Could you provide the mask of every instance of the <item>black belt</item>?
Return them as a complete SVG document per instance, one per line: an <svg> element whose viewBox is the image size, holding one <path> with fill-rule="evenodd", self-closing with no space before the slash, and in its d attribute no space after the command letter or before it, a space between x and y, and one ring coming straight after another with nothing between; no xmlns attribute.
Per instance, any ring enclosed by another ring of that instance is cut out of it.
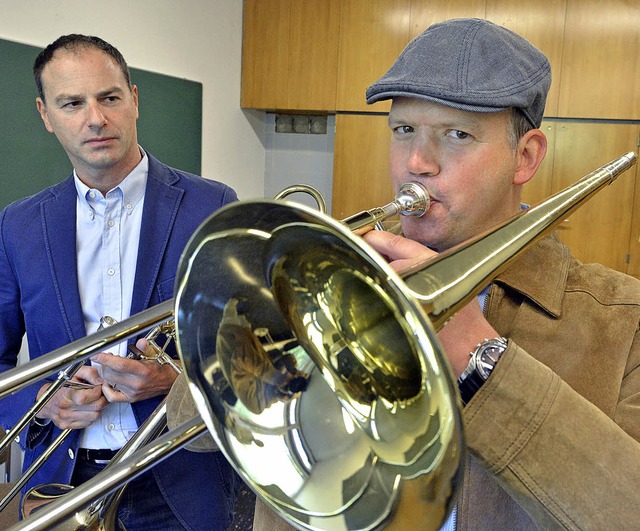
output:
<svg viewBox="0 0 640 531"><path fill-rule="evenodd" d="M101 462L105 462L111 460L116 454L118 450L102 449L89 449L79 448L77 453L78 459L86 461Z"/></svg>

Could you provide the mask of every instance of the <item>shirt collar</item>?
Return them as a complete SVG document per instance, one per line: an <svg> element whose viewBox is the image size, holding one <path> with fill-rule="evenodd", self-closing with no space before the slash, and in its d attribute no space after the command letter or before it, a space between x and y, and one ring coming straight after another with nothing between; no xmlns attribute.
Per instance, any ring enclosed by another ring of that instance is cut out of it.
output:
<svg viewBox="0 0 640 531"><path fill-rule="evenodd" d="M142 155L142 158L138 165L112 190L107 193L119 189L122 194L122 203L129 214L134 210L144 196L147 180L149 161L147 154L142 148L139 148ZM95 209L91 206L102 199L102 194L97 190L89 187L79 179L74 168L73 174L77 195L81 205L93 211Z"/></svg>

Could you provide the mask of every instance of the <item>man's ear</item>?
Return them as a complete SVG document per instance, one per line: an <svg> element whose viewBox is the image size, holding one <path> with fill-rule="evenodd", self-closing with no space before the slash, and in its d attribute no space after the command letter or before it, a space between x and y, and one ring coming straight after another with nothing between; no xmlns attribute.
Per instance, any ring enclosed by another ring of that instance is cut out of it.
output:
<svg viewBox="0 0 640 531"><path fill-rule="evenodd" d="M136 118L139 118L138 94L138 89L136 85L131 85L131 90L133 97L136 110Z"/></svg>
<svg viewBox="0 0 640 531"><path fill-rule="evenodd" d="M53 129L48 121L48 117L45 103L39 96L36 100L37 109L41 117L48 132L53 133Z"/></svg>
<svg viewBox="0 0 640 531"><path fill-rule="evenodd" d="M539 129L532 129L522 136L518 143L517 152L517 163L513 183L517 185L522 185L529 181L536 172L546 153L547 147L547 139L543 132Z"/></svg>

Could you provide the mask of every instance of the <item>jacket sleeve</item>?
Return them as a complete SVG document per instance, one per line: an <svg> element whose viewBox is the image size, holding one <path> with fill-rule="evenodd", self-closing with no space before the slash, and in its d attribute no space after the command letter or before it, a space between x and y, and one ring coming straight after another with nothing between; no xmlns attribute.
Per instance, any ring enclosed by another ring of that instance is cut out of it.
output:
<svg viewBox="0 0 640 531"><path fill-rule="evenodd" d="M613 420L575 391L556 374L512 342L491 377L463 411L468 445L472 453L508 493L531 517L539 528L594 529L623 529L637 520L637 486L640 482L640 429L638 420L640 413L640 336L636 333L623 382L617 413Z"/></svg>
<svg viewBox="0 0 640 531"><path fill-rule="evenodd" d="M20 303L20 295L19 286L11 264L8 243L9 231L6 225L6 209L0 212L0 373L15 368L18 362L18 357L22 344L22 340L25 334L25 325ZM38 391L42 384L37 382L16 393L0 398L0 423L6 431L10 430L24 415L30 405L34 403ZM45 433L40 430L29 435L33 445L43 441L49 431ZM24 448L27 441L28 426L19 436L18 442Z"/></svg>

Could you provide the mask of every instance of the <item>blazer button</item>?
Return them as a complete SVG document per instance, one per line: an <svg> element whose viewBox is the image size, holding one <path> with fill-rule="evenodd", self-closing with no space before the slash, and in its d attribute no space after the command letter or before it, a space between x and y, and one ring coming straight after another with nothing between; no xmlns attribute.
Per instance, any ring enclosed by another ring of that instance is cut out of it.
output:
<svg viewBox="0 0 640 531"><path fill-rule="evenodd" d="M69 448L68 451L69 458L73 460L75 456L74 452L72 448Z"/></svg>

